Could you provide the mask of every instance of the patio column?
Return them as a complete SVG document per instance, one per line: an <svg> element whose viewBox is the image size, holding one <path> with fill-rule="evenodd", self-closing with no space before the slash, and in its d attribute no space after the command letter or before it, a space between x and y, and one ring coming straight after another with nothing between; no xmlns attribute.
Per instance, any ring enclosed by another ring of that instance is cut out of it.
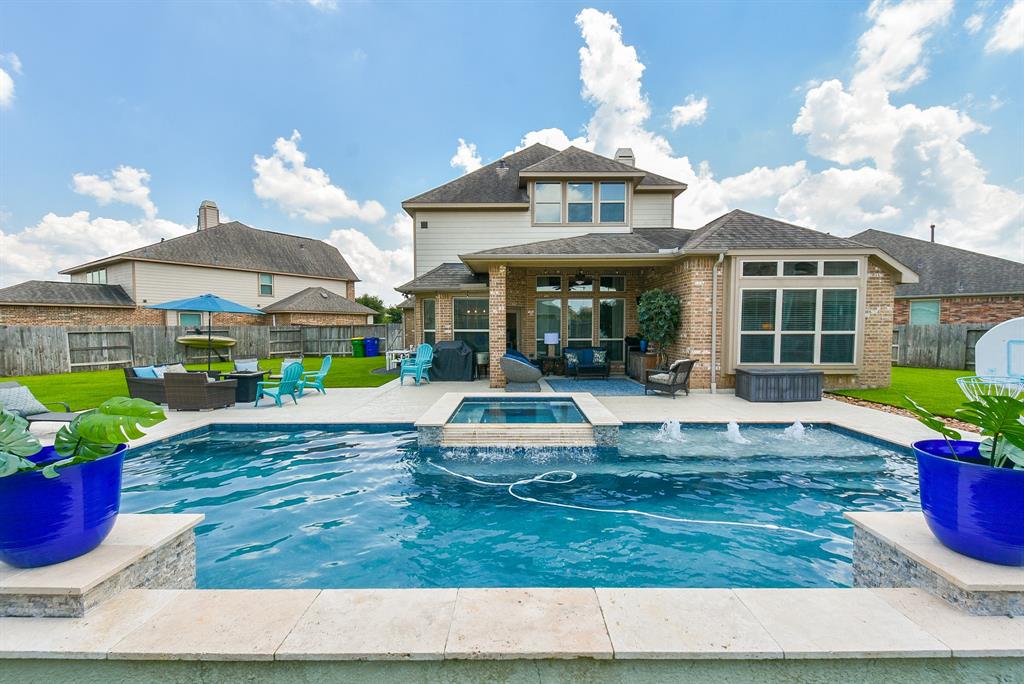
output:
<svg viewBox="0 0 1024 684"><path fill-rule="evenodd" d="M506 351L506 308L508 267L504 264L498 264L489 266L489 364L490 384L491 388L500 388L505 386L507 381L499 365L499 361Z"/></svg>

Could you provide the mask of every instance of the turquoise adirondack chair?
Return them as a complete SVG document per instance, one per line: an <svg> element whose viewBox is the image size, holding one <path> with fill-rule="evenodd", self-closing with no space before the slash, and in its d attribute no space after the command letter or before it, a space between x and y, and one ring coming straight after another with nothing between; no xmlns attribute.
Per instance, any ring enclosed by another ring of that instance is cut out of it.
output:
<svg viewBox="0 0 1024 684"><path fill-rule="evenodd" d="M282 406L282 398L289 395L297 405L299 386L304 371L301 363L293 362L283 369L281 381L269 381L257 383L257 398L254 406L258 406L260 398L266 397L273 397L277 406Z"/></svg>
<svg viewBox="0 0 1024 684"><path fill-rule="evenodd" d="M431 345L424 343L418 346L415 357L403 359L400 368L400 384L404 386L404 377L411 376L415 378L415 382L418 386L421 380L426 380L429 384L429 370L432 366L433 349Z"/></svg>
<svg viewBox="0 0 1024 684"><path fill-rule="evenodd" d="M326 395L326 392L323 383L332 363L332 357L329 355L323 358L320 369L316 371L309 371L303 372L299 385L299 394L302 395L307 388L313 388Z"/></svg>

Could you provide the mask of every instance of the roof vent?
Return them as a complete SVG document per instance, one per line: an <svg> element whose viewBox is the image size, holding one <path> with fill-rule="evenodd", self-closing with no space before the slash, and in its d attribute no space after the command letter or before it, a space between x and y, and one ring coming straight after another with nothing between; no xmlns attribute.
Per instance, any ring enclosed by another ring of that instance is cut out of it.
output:
<svg viewBox="0 0 1024 684"><path fill-rule="evenodd" d="M509 166L505 160L502 159L497 162L496 168L496 172L499 178L503 178L507 173L509 169Z"/></svg>
<svg viewBox="0 0 1024 684"><path fill-rule="evenodd" d="M328 295L325 291L321 290L319 294L324 299L328 299Z"/></svg>
<svg viewBox="0 0 1024 684"><path fill-rule="evenodd" d="M635 167L635 159L634 154L631 148L620 148L616 150L614 159L620 163L633 167Z"/></svg>
<svg viewBox="0 0 1024 684"><path fill-rule="evenodd" d="M200 206L197 218L197 230L203 230L220 224L219 214L219 210L215 202L208 200L203 200Z"/></svg>

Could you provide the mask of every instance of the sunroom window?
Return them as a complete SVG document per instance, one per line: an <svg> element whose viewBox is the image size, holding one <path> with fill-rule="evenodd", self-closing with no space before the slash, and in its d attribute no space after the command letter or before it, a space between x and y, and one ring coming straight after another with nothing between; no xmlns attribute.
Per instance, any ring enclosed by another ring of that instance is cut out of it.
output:
<svg viewBox="0 0 1024 684"><path fill-rule="evenodd" d="M854 362L857 324L857 290L834 288L777 288L773 289L745 289L741 293L740 347L739 362L751 364L849 364Z"/></svg>

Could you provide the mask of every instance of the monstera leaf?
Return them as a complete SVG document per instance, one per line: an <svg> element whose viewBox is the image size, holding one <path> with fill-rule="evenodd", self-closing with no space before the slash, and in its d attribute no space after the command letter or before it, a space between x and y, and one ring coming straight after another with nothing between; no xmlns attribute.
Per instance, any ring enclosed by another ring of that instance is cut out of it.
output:
<svg viewBox="0 0 1024 684"><path fill-rule="evenodd" d="M81 414L57 433L54 444L55 451L66 458L44 466L43 473L46 477L56 477L58 468L72 464L96 460L112 454L121 443L144 436L140 427L150 427L163 421L166 417L160 406L146 400L116 397L106 401L97 408Z"/></svg>
<svg viewBox="0 0 1024 684"><path fill-rule="evenodd" d="M22 469L34 467L34 463L26 458L39 452L41 448L39 441L29 432L27 420L11 412L5 410L0 405L0 477L11 475Z"/></svg>
<svg viewBox="0 0 1024 684"><path fill-rule="evenodd" d="M987 438L980 449L994 467L1021 465L1024 460L1024 425L1021 420L1024 404L1021 400L1006 396L991 396L985 395L974 401L968 402L954 412L958 418L980 428L982 435Z"/></svg>
<svg viewBox="0 0 1024 684"><path fill-rule="evenodd" d="M939 418L905 394L905 399L910 405L909 410L916 415L919 421L926 426L934 431L939 433L945 438L959 440L962 438L959 432L949 427Z"/></svg>

